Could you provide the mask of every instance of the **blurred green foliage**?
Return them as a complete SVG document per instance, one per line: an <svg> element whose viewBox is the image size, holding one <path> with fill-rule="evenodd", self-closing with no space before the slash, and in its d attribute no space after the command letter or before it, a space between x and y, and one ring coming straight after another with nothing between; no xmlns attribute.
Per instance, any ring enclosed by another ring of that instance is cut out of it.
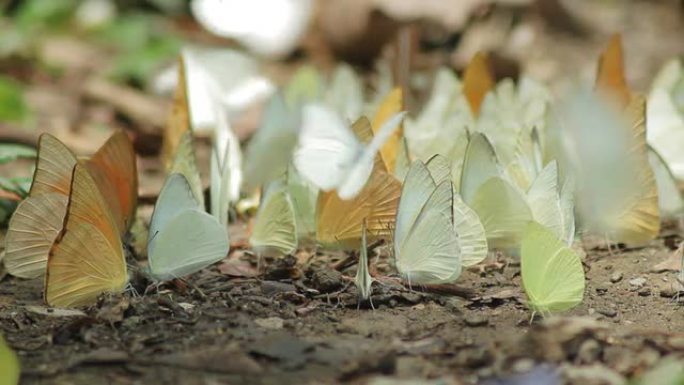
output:
<svg viewBox="0 0 684 385"><path fill-rule="evenodd" d="M0 122L24 122L31 116L29 108L25 101L21 85L17 82L9 77L0 75ZM2 153L0 151L0 158L2 157Z"/></svg>

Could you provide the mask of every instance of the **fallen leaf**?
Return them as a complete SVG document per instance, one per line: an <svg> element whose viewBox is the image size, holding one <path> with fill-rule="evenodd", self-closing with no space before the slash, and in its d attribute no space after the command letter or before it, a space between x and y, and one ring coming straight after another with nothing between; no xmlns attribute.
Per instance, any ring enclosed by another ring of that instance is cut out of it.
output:
<svg viewBox="0 0 684 385"><path fill-rule="evenodd" d="M222 263L219 267L219 271L223 274L228 275L234 277L244 277L248 278L255 277L259 275L257 269L253 267L251 263L238 259L228 259Z"/></svg>

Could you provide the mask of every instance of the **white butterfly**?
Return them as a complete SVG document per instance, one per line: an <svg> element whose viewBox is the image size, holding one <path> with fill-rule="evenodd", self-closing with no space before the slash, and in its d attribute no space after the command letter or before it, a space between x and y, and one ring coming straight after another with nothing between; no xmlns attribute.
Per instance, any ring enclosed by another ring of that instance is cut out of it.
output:
<svg viewBox="0 0 684 385"><path fill-rule="evenodd" d="M453 228L453 190L451 180L446 180L437 185L427 168L421 161L415 161L409 170L404 183L397 213L393 246L396 266L400 274L411 283L426 284L450 282L456 279L461 273L461 255L458 238Z"/></svg>
<svg viewBox="0 0 684 385"><path fill-rule="evenodd" d="M197 201L187 180L182 174L172 173L167 178L158 199L151 219L148 245L149 273L155 280L167 280L185 276L197 271L224 258L227 254L229 247L227 232L217 219L206 213Z"/></svg>
<svg viewBox="0 0 684 385"><path fill-rule="evenodd" d="M303 116L299 142L294 154L294 163L297 170L319 188L325 191L336 189L341 199L350 199L354 197L361 191L372 171L375 156L382 146L389 138L405 116L404 112L397 114L388 120L379 130L367 146L363 145L342 118L329 108L316 104L308 104L303 109Z"/></svg>

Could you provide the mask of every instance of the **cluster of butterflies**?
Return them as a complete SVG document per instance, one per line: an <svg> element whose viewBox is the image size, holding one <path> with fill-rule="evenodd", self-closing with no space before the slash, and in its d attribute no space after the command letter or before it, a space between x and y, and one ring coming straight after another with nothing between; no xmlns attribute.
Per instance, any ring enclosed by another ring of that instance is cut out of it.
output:
<svg viewBox="0 0 684 385"><path fill-rule="evenodd" d="M193 122L198 118L191 95L212 95L208 84L187 81L198 77L192 64L181 59L174 108L165 132L162 155L167 174L150 222L147 274L159 281L185 276L223 259L229 251L228 226L230 209L250 200L239 201L240 193L260 190L260 199L248 242L259 257L291 254L299 248L315 245L328 249L360 250L356 279L361 299L369 299L373 280L368 267L368 244L385 239L391 246L393 264L400 276L411 285L453 283L464 268L481 263L494 248L520 257L522 282L532 310L543 314L572 308L583 300L584 272L581 259L573 246L578 227L619 243L644 244L658 236L661 218L677 218L684 209L677 183L666 161L646 143L645 100L629 90L625 80L620 39L615 37L601 57L595 90L579 90L555 106L547 88L529 79L494 81L483 55L475 55L460 81L449 69L438 70L432 94L422 111L412 120L403 111L402 93L382 70L373 99L365 101L363 83L349 66L339 66L328 80L311 67L301 67L288 84L274 93L266 105L261 125L243 150L219 104L209 107L208 124L213 132L208 206L193 149ZM100 293L123 291L128 278L121 238L130 226L135 208L136 188L135 156L126 136L118 132L89 160L77 160L60 142L46 134L41 139L35 177L29 197L20 205L10 223L4 262L11 274L25 278L46 275L46 301L53 306L75 306L92 303Z"/></svg>

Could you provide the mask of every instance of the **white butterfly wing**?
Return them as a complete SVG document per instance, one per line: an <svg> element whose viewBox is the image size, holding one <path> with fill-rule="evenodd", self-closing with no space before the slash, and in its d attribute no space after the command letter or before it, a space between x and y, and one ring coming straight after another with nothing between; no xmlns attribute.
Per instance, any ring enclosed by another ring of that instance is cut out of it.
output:
<svg viewBox="0 0 684 385"><path fill-rule="evenodd" d="M460 185L460 194L465 202L470 205L475 197L475 194L482 184L493 177L499 177L501 174L498 164L496 154L492 145L485 135L480 133L475 133L471 135L466 151L464 159Z"/></svg>
<svg viewBox="0 0 684 385"><path fill-rule="evenodd" d="M149 266L152 277L158 280L168 280L189 275L223 259L227 255L229 248L228 238L224 227L212 216L202 211L191 209L187 209L175 216L155 237L156 245L149 253Z"/></svg>
<svg viewBox="0 0 684 385"><path fill-rule="evenodd" d="M356 161L338 187L337 192L341 199L351 199L357 195L362 189L366 183L372 171L375 158L377 154L385 143L393 134L405 116L406 112L401 112L396 114L385 122L380 128L377 133L368 144L360 153Z"/></svg>
<svg viewBox="0 0 684 385"><path fill-rule="evenodd" d="M665 162L655 150L649 147L649 151L648 155L650 164L653 169L658 191L658 199L661 216L667 219L674 219L681 215L684 211L684 200L675 180L673 175Z"/></svg>
<svg viewBox="0 0 684 385"><path fill-rule="evenodd" d="M454 222L454 229L457 235L461 253L462 266L471 266L479 263L486 258L488 251L488 246L485 229L476 212L469 207L461 198L458 194L454 194L453 210Z"/></svg>
<svg viewBox="0 0 684 385"><path fill-rule="evenodd" d="M451 182L445 182L437 187L426 203L402 244L398 244L396 238L394 242L396 265L398 270L410 283L423 284L442 283L451 281L460 275L461 269L461 260L458 239L453 229L452 209L453 192Z"/></svg>
<svg viewBox="0 0 684 385"><path fill-rule="evenodd" d="M298 171L320 189L327 191L334 189L344 180L357 160L363 148L361 144L356 138L353 132L335 112L321 105L311 104L303 107L302 125L298 145L295 151L293 160Z"/></svg>
<svg viewBox="0 0 684 385"><path fill-rule="evenodd" d="M419 160L415 160L411 166L408 172L403 185L396 217L394 237L396 244L402 245L420 213L437 186L425 164Z"/></svg>
<svg viewBox="0 0 684 385"><path fill-rule="evenodd" d="M203 210L202 206L196 201L191 187L185 176L179 173L171 173L167 177L160 193L157 199L153 213L150 222L149 230L148 255L151 254L155 246L158 234L169 224L171 220L182 212L188 210Z"/></svg>
<svg viewBox="0 0 684 385"><path fill-rule="evenodd" d="M265 194L261 205L258 210L250 239L250 243L257 253L261 255L286 255L295 251L297 246L297 233L295 213L292 201L283 182L278 180L271 183L268 190Z"/></svg>
<svg viewBox="0 0 684 385"><path fill-rule="evenodd" d="M252 190L269 182L285 174L288 165L297 142L299 125L298 116L288 109L283 98L280 94L275 94L267 105L263 122L259 128L250 140L245 151L244 174L244 180L247 190Z"/></svg>
<svg viewBox="0 0 684 385"><path fill-rule="evenodd" d="M558 183L558 169L556 161L552 161L544 167L538 176L534 180L527 193L527 200L534 220L553 232L558 238L565 239L565 230L562 208L561 208L559 188Z"/></svg>

